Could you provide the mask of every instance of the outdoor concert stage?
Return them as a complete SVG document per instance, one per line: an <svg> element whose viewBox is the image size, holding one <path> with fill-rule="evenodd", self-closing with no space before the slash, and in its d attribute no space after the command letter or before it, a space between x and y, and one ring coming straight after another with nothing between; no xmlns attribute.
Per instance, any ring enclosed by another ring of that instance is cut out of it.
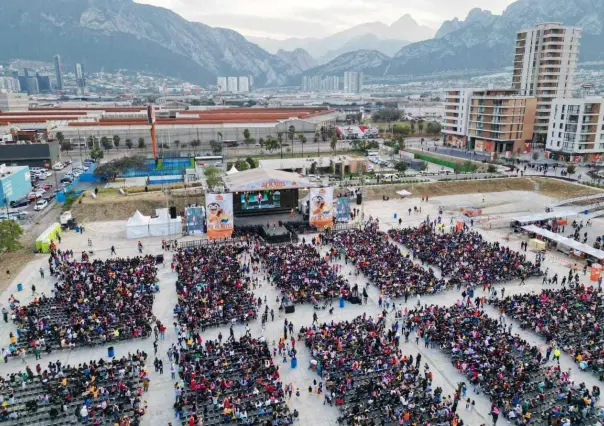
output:
<svg viewBox="0 0 604 426"><path fill-rule="evenodd" d="M298 208L299 190L304 190L313 186L307 179L296 173L292 173L275 170L257 168L240 172L235 172L226 176L224 180L227 191L233 194L233 213L238 219L237 224L241 223L240 218L251 216L263 216L270 214L289 213Z"/></svg>

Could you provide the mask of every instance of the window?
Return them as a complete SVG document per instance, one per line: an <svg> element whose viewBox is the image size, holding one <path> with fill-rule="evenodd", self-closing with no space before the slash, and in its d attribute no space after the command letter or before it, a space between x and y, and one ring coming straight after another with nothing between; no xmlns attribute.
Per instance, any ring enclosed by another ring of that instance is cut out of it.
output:
<svg viewBox="0 0 604 426"><path fill-rule="evenodd" d="M559 127L561 130L563 128L563 124L564 123L560 122Z"/></svg>
<svg viewBox="0 0 604 426"><path fill-rule="evenodd" d="M559 132L558 135L559 138L563 137L562 136L562 132Z"/></svg>

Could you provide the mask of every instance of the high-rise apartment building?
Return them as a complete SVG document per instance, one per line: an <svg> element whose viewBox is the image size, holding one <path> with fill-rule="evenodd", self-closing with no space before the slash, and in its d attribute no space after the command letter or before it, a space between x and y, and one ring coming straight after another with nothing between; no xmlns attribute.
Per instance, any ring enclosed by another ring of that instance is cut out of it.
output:
<svg viewBox="0 0 604 426"><path fill-rule="evenodd" d="M534 129L536 142L544 142L547 136L552 101L557 98L566 98L572 96L572 88L582 31L580 28L564 26L559 23L541 23L534 28L517 32L512 86L520 95L537 97L537 106Z"/></svg>
<svg viewBox="0 0 604 426"><path fill-rule="evenodd" d="M76 86L76 94L79 96L83 96L87 94L87 89L86 78L84 68L81 64L77 63L75 66Z"/></svg>
<svg viewBox="0 0 604 426"><path fill-rule="evenodd" d="M55 72L56 84L56 89L60 91L64 90L63 89L63 73L62 69L61 58L59 55L55 55L53 59L54 63Z"/></svg>
<svg viewBox="0 0 604 426"><path fill-rule="evenodd" d="M0 92L5 93L17 93L21 91L20 86L18 78L5 76L0 76Z"/></svg>
<svg viewBox="0 0 604 426"><path fill-rule="evenodd" d="M236 77L228 77L227 80L227 91L233 93L239 92L238 91L238 78Z"/></svg>
<svg viewBox="0 0 604 426"><path fill-rule="evenodd" d="M470 110L470 105L472 96L475 89L452 89L446 91L445 101L444 124L442 128L443 138L443 142L454 147L467 148L468 121Z"/></svg>
<svg viewBox="0 0 604 426"><path fill-rule="evenodd" d="M249 78L246 76L241 76L239 77L238 78L238 91L241 92L248 92L250 91L250 87Z"/></svg>
<svg viewBox="0 0 604 426"><path fill-rule="evenodd" d="M217 77L217 91L219 92L223 92L227 91L227 77Z"/></svg>
<svg viewBox="0 0 604 426"><path fill-rule="evenodd" d="M551 118L548 129L546 149L550 152L550 156L556 157L556 159L574 161L601 161L604 157L604 98L595 96L589 96L584 98L561 98L553 100Z"/></svg>
<svg viewBox="0 0 604 426"><path fill-rule="evenodd" d="M344 73L344 92L349 93L360 93L362 90L362 84L363 76L362 72L350 71Z"/></svg>

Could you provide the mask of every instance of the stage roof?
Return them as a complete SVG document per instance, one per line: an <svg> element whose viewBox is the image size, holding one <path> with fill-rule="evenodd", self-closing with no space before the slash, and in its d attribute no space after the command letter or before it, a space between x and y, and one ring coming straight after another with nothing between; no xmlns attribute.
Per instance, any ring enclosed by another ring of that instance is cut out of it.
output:
<svg viewBox="0 0 604 426"><path fill-rule="evenodd" d="M276 170L258 168L245 171L241 171L235 174L224 176L225 185L229 192L243 192L260 190L297 189L302 189L314 186L309 180L296 173L292 173Z"/></svg>
<svg viewBox="0 0 604 426"><path fill-rule="evenodd" d="M600 260L604 259L604 251L597 249L586 244L581 243L577 241L564 237L560 235L539 227L532 225L527 226L523 226L522 229L528 232L535 233L558 243L568 247L576 251L582 252L594 257Z"/></svg>

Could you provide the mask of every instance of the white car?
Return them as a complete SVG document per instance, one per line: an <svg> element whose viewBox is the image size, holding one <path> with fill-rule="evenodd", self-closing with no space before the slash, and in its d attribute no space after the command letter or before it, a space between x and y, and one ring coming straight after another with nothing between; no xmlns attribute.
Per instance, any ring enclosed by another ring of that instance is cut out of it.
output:
<svg viewBox="0 0 604 426"><path fill-rule="evenodd" d="M57 171L61 170L65 167L61 162L57 162L53 167L54 170Z"/></svg>
<svg viewBox="0 0 604 426"><path fill-rule="evenodd" d="M52 171L49 170L45 171L46 178L47 177L53 176L52 175Z"/></svg>
<svg viewBox="0 0 604 426"><path fill-rule="evenodd" d="M82 173L82 172L78 170L74 170L73 173L74 177L77 177L81 175Z"/></svg>
<svg viewBox="0 0 604 426"><path fill-rule="evenodd" d="M44 200L38 200L34 207L35 212L36 211L40 211L47 207L48 205L48 201Z"/></svg>

